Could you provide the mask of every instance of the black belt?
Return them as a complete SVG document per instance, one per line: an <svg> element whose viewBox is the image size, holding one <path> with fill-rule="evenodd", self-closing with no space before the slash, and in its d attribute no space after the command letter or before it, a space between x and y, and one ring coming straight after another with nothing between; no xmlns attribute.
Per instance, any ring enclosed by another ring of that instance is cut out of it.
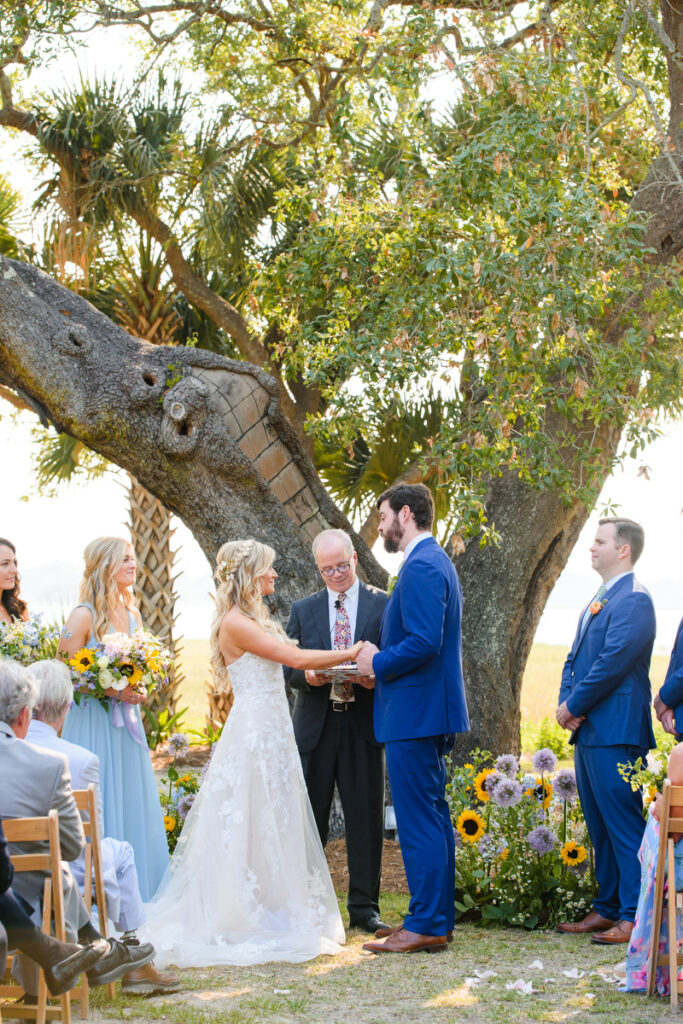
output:
<svg viewBox="0 0 683 1024"><path fill-rule="evenodd" d="M336 701L332 700L330 703L332 710L336 712L347 712L352 702L350 701Z"/></svg>

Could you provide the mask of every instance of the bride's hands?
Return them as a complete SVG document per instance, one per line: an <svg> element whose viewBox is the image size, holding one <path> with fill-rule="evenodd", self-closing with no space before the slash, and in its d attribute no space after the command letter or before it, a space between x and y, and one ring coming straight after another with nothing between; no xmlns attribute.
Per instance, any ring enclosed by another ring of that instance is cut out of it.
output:
<svg viewBox="0 0 683 1024"><path fill-rule="evenodd" d="M344 660L351 660L355 661L359 653L364 647L364 641L357 641L351 648L346 651L346 656Z"/></svg>

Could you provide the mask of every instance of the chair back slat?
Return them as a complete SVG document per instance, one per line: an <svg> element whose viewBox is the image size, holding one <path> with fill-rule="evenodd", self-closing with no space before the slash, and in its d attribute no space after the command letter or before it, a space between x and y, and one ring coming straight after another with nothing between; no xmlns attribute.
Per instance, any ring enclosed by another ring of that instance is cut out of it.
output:
<svg viewBox="0 0 683 1024"><path fill-rule="evenodd" d="M49 853L47 854L12 854L11 859L15 873L38 871L47 872L51 872L51 858Z"/></svg>
<svg viewBox="0 0 683 1024"><path fill-rule="evenodd" d="M8 842L12 843L38 841L48 841L50 836L48 817L37 817L27 818L3 819L3 831Z"/></svg>

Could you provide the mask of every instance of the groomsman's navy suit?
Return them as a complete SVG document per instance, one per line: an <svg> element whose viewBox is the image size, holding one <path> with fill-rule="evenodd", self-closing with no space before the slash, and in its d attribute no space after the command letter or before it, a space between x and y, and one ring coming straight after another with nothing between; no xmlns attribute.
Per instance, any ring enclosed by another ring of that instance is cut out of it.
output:
<svg viewBox="0 0 683 1024"><path fill-rule="evenodd" d="M665 705L673 709L676 730L678 739L683 738L683 619L679 626L664 682L659 692L659 696Z"/></svg>
<svg viewBox="0 0 683 1024"><path fill-rule="evenodd" d="M408 552L383 616L378 652L372 659L376 682L374 721L377 740L384 742L400 843L412 900L403 927L422 935L443 936L454 927L454 847L453 830L445 794L446 771L444 757L454 743L454 733L469 730L462 666L461 623L462 595L458 576L448 556L430 535Z"/></svg>
<svg viewBox="0 0 683 1024"><path fill-rule="evenodd" d="M629 572L607 589L603 607L583 624L584 612L580 618L575 640L564 666L559 697L574 717L587 716L570 740L576 745L575 766L580 799L596 857L596 875L600 890L593 907L604 919L634 921L640 885L640 869L637 856L645 825L640 792L633 792L619 775L616 765L644 757L655 744L651 721L650 661L655 635L655 610L649 593Z"/></svg>

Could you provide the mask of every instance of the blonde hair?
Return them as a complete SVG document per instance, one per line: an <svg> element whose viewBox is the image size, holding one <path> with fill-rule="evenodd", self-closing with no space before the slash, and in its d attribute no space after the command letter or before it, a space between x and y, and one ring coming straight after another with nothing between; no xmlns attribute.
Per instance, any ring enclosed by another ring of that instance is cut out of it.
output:
<svg viewBox="0 0 683 1024"><path fill-rule="evenodd" d="M218 637L221 623L226 613L235 606L273 637L292 643L279 623L271 618L263 601L259 581L272 566L276 552L269 546L252 539L224 543L218 551L214 576L216 583L215 614L210 634L211 654L211 664L214 677L214 687L217 693L230 693L231 686L227 670L218 645Z"/></svg>
<svg viewBox="0 0 683 1024"><path fill-rule="evenodd" d="M114 537L100 537L89 543L84 552L85 567L79 593L79 602L91 604L94 610L93 619L93 632L96 639L101 640L106 630L112 613L119 598L129 610L137 607L134 597L127 588L120 593L114 577L123 564L127 548L132 547L128 541Z"/></svg>

